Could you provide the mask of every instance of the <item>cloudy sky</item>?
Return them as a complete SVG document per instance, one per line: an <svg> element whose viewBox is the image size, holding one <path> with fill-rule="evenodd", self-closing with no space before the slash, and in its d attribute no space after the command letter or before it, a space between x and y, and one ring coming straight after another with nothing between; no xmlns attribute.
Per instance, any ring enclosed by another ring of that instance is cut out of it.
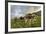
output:
<svg viewBox="0 0 46 34"><path fill-rule="evenodd" d="M24 16L28 13L32 13L41 8L39 7L41 6L27 6L15 5L11 5L11 17L17 17Z"/></svg>

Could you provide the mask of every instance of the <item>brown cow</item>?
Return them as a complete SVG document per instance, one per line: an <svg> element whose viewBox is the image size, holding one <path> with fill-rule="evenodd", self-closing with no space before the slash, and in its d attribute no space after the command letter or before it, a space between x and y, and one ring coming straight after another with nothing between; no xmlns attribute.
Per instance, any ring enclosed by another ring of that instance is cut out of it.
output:
<svg viewBox="0 0 46 34"><path fill-rule="evenodd" d="M27 21L31 22L34 17L35 16L31 14L27 14L24 18L25 19L25 23L29 22Z"/></svg>

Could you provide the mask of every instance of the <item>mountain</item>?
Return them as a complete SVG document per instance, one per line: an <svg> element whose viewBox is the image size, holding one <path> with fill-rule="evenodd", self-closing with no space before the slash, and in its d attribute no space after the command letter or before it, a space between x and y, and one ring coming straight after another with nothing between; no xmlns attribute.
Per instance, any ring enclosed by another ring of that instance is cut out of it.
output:
<svg viewBox="0 0 46 34"><path fill-rule="evenodd" d="M31 13L39 16L41 16L41 11L37 11L39 12Z"/></svg>

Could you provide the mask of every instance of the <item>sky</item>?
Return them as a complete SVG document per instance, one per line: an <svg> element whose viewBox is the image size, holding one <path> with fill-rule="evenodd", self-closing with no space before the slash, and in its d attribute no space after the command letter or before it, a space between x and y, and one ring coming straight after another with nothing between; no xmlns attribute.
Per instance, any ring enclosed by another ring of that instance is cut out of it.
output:
<svg viewBox="0 0 46 34"><path fill-rule="evenodd" d="M11 5L11 17L17 17L24 16L28 13L32 13L41 8L39 7L41 6L27 6L15 5Z"/></svg>

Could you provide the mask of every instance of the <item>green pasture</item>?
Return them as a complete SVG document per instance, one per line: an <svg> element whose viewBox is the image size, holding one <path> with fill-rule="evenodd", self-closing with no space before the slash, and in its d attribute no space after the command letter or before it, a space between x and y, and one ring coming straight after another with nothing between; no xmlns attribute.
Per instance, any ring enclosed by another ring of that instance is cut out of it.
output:
<svg viewBox="0 0 46 34"><path fill-rule="evenodd" d="M33 18L31 22L29 22L29 19L26 24L24 18L23 20L19 19L14 18L16 19L11 19L11 28L29 28L36 27L40 27L41 25L41 16L35 16L34 19Z"/></svg>

